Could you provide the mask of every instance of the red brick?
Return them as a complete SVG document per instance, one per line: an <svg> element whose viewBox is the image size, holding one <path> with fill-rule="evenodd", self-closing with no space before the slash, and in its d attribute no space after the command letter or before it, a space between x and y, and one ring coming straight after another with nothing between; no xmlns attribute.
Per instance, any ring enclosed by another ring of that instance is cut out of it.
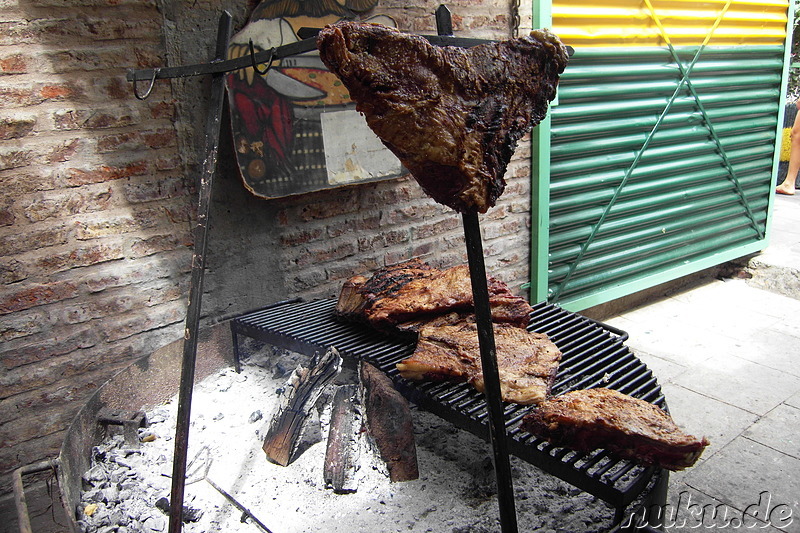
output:
<svg viewBox="0 0 800 533"><path fill-rule="evenodd" d="M7 74L23 74L28 72L28 66L29 58L21 54L14 54L1 58L0 59L0 73Z"/></svg>
<svg viewBox="0 0 800 533"><path fill-rule="evenodd" d="M4 150L0 152L0 171L15 169L27 166L31 164L35 157L35 153L33 150L23 149L11 149L9 150Z"/></svg>
<svg viewBox="0 0 800 533"><path fill-rule="evenodd" d="M16 220L16 216L14 214L12 210L12 206L9 205L5 206L0 206L0 226L9 226L14 224Z"/></svg>
<svg viewBox="0 0 800 533"><path fill-rule="evenodd" d="M187 179L180 177L171 177L148 181L132 181L124 186L126 200L131 203L141 203L156 200L173 198L186 195L192 191Z"/></svg>
<svg viewBox="0 0 800 533"><path fill-rule="evenodd" d="M83 96L84 91L81 87L73 83L65 82L66 83L45 85L39 89L39 93L44 100L56 100L75 99Z"/></svg>
<svg viewBox="0 0 800 533"><path fill-rule="evenodd" d="M159 101L157 99L147 105L152 119L173 119L176 114L175 106L173 102ZM148 97L148 102L151 100Z"/></svg>
<svg viewBox="0 0 800 533"><path fill-rule="evenodd" d="M118 107L113 109L62 109L54 112L52 116L55 127L58 130L110 129L111 128L120 128L135 125L139 120L135 113L130 109Z"/></svg>
<svg viewBox="0 0 800 533"><path fill-rule="evenodd" d="M310 229L300 229L294 232L281 235L280 242L282 246L297 246L301 244L306 244L310 242L316 241L323 237L324 233L323 228L314 228Z"/></svg>
<svg viewBox="0 0 800 533"><path fill-rule="evenodd" d="M0 85L0 108L9 108L31 106L38 105L45 100L31 87L17 87Z"/></svg>
<svg viewBox="0 0 800 533"><path fill-rule="evenodd" d="M175 146L177 142L175 129L162 129L152 132L144 132L142 135L146 146L152 149L157 149Z"/></svg>
<svg viewBox="0 0 800 533"><path fill-rule="evenodd" d="M142 145L141 138L139 132L126 132L110 135L102 136L97 139L97 149L98 153L106 153L115 152L121 150L131 151L132 150L141 149Z"/></svg>
<svg viewBox="0 0 800 533"><path fill-rule="evenodd" d="M0 140L7 140L21 138L26 136L32 132L36 124L36 118L33 116L21 116L19 117L3 117L0 121Z"/></svg>
<svg viewBox="0 0 800 533"><path fill-rule="evenodd" d="M134 176L140 176L148 173L149 167L146 161L135 161L119 167L105 165L95 168L89 169L69 168L68 173L67 182L69 186L77 186L95 183L99 183L127 178Z"/></svg>
<svg viewBox="0 0 800 533"><path fill-rule="evenodd" d="M118 245L98 245L84 248L77 248L66 252L49 254L35 262L35 267L41 271L50 273L63 271L110 261L123 258L125 255L123 248Z"/></svg>
<svg viewBox="0 0 800 533"><path fill-rule="evenodd" d="M179 154L171 157L160 157L154 160L153 163L154 168L159 171L167 171L179 169L183 168L183 162Z"/></svg>
<svg viewBox="0 0 800 533"><path fill-rule="evenodd" d="M158 223L159 212L155 210L141 210L143 211L116 215L108 215L98 216L75 222L75 238L79 240L89 240L112 235L118 235L156 226Z"/></svg>
<svg viewBox="0 0 800 533"><path fill-rule="evenodd" d="M7 397L49 386L64 379L68 378L98 369L101 364L98 358L88 357L81 349L61 356L45 358L37 364L20 366L9 370L0 375L0 396Z"/></svg>
<svg viewBox="0 0 800 533"><path fill-rule="evenodd" d="M306 267L332 261L339 260L352 255L356 252L356 246L351 242L332 244L326 247L312 248L298 254L294 262L299 267Z"/></svg>
<svg viewBox="0 0 800 533"><path fill-rule="evenodd" d="M66 192L58 191L43 193L31 201L30 205L24 210L25 216L32 222L37 222L52 218L60 218L78 214L94 212L108 208L113 198L112 188L95 190L84 188L76 191L71 190Z"/></svg>
<svg viewBox="0 0 800 533"><path fill-rule="evenodd" d="M399 229L381 232L377 234L364 236L357 239L359 252L363 252L409 242L410 240L410 229Z"/></svg>
<svg viewBox="0 0 800 533"><path fill-rule="evenodd" d="M16 169L11 173L0 174L0 184L6 196L7 201L24 195L39 191L50 190L54 188L53 182L59 179L51 177L58 172L51 172L36 167L24 169Z"/></svg>
<svg viewBox="0 0 800 533"><path fill-rule="evenodd" d="M181 241L176 235L170 234L166 235L157 235L144 239L137 239L130 247L130 256L136 258L152 255L161 252L173 250L186 245L185 240Z"/></svg>
<svg viewBox="0 0 800 533"><path fill-rule="evenodd" d="M131 290L139 290L136 286L149 281L164 279L168 279L170 283L177 285L178 281L172 281L173 277L180 271L179 264L190 264L191 258L191 252L185 251L172 262L169 257L162 253L157 260L144 259L118 264L99 265L89 273L84 274L81 278L83 285L89 293L97 293L117 288L132 286Z"/></svg>
<svg viewBox="0 0 800 533"><path fill-rule="evenodd" d="M0 237L0 256L8 256L21 253L66 243L68 236L68 230L62 225L53 227L39 228L26 231L22 230Z"/></svg>
<svg viewBox="0 0 800 533"><path fill-rule="evenodd" d="M84 142L80 139L71 139L73 140L66 141L53 147L49 153L45 157L50 164L68 161L74 157Z"/></svg>
<svg viewBox="0 0 800 533"><path fill-rule="evenodd" d="M23 281L29 277L28 264L15 259L0 258L0 283L6 285Z"/></svg>
<svg viewBox="0 0 800 533"><path fill-rule="evenodd" d="M37 411L26 416L22 424L5 424L0 427L0 448L5 448L10 447L19 442L24 442L47 435L55 433L59 433L68 427L73 417L72 412L66 412L62 409L38 409Z"/></svg>
<svg viewBox="0 0 800 533"><path fill-rule="evenodd" d="M77 297L78 293L77 287L73 282L62 281L45 284L28 285L11 291L3 295L0 295L0 314L6 314Z"/></svg>
<svg viewBox="0 0 800 533"><path fill-rule="evenodd" d="M0 323L0 338L4 343L41 332L43 330L46 317L43 313L37 312L19 312L5 317Z"/></svg>
<svg viewBox="0 0 800 533"><path fill-rule="evenodd" d="M70 328L66 334L55 333L37 341L15 346L12 350L2 353L2 362L4 367L9 370L22 366L47 360L68 354L78 350L94 346L99 340L96 328L92 327L85 327L81 329Z"/></svg>
<svg viewBox="0 0 800 533"><path fill-rule="evenodd" d="M113 324L109 324L103 328L103 334L108 342L117 341L155 329L180 322L185 319L185 305L181 302L171 302L163 305L148 308L125 319L115 320Z"/></svg>
<svg viewBox="0 0 800 533"><path fill-rule="evenodd" d="M5 28L6 34L4 39L0 40L0 44L12 44L37 43L45 45L61 45L67 39L77 43L89 43L98 41L122 39L146 39L158 34L160 30L158 19L144 20L138 20L127 17L104 17L88 15L77 17L35 19L23 24L10 24Z"/></svg>
<svg viewBox="0 0 800 533"><path fill-rule="evenodd" d="M460 227L461 223L459 217L456 216L452 216L439 221L426 224L421 224L413 229L414 239L423 239L438 236L454 230Z"/></svg>

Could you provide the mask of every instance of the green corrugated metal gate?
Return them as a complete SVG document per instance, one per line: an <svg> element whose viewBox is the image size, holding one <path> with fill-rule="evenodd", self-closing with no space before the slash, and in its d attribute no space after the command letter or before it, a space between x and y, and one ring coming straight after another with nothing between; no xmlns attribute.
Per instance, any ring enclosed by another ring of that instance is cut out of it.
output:
<svg viewBox="0 0 800 533"><path fill-rule="evenodd" d="M651 3L645 0L666 46L575 46L575 53L560 82L559 101L534 137L537 149L533 167L539 171L540 183L534 183L534 204L542 202L533 238L532 301L550 300L577 311L764 248L782 121L787 61L784 44L708 46L712 30L698 46L674 46ZM724 17L726 11L720 9L716 27Z"/></svg>

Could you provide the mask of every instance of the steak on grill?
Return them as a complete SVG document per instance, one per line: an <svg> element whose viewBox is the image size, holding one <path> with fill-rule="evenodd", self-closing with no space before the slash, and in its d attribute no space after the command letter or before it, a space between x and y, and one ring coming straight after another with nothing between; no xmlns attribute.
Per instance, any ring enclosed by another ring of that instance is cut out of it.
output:
<svg viewBox="0 0 800 533"><path fill-rule="evenodd" d="M436 269L418 259L411 260L377 270L369 279L362 276L351 277L343 286L335 311L338 317L367 322L378 330L390 331L414 329L413 325L400 326L406 322L424 320L436 315L461 310L471 310L473 306L473 297L468 265L461 265L443 270ZM493 321L513 324L523 328L528 325L532 308L523 298L513 295L505 283L495 278L491 277L487 280Z"/></svg>
<svg viewBox="0 0 800 533"><path fill-rule="evenodd" d="M452 313L429 320L419 328L419 337L415 351L410 357L396 364L403 378L415 380L449 380L470 382L480 392L484 392L484 386L477 330L474 314L462 315ZM540 402L549 395L562 354L546 335L505 323L494 324L494 334L502 400L522 404L532 404Z"/></svg>
<svg viewBox="0 0 800 533"><path fill-rule="evenodd" d="M322 61L341 79L370 127L411 173L429 196L459 212L476 211L483 213L493 206L505 187L504 174L519 139L546 115L549 102L555 97L558 80L568 61L568 51L556 36L545 30L536 30L528 36L466 48L433 46L423 37L407 34L382 25L353 22L340 22L325 27L318 36L317 43Z"/></svg>
<svg viewBox="0 0 800 533"><path fill-rule="evenodd" d="M699 439L682 431L673 421L669 414L653 404L607 388L570 391L558 397L552 397L539 404L537 408L523 418L522 428L558 445L587 452L601 447L621 457L646 465L655 465L671 470L681 470L693 465L709 443L705 437Z"/></svg>

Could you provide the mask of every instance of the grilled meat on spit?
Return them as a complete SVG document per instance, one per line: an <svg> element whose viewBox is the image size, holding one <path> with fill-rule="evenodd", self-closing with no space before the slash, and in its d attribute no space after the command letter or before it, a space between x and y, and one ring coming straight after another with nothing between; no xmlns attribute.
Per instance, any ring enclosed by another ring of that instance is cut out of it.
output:
<svg viewBox="0 0 800 533"><path fill-rule="evenodd" d="M459 212L474 211L484 213L493 206L505 188L504 173L519 139L545 116L549 102L555 97L558 80L568 61L568 51L556 36L545 30L535 30L529 36L478 45L468 49L432 46L424 37L404 33L382 25L353 22L340 22L322 29L317 41L322 61L342 80L371 128L412 174L429 196Z"/></svg>

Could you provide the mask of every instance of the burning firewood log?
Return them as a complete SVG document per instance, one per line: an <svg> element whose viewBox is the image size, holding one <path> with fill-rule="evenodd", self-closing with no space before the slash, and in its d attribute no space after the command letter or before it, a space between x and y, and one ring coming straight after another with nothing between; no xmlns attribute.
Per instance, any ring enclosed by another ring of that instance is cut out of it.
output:
<svg viewBox="0 0 800 533"><path fill-rule="evenodd" d="M383 460L386 464L389 472L391 482L409 481L419 478L416 450L411 413L407 401L394 387L391 380L382 372L370 364L362 362L360 366L360 378L364 387L364 398L367 426Z"/></svg>
<svg viewBox="0 0 800 533"><path fill-rule="evenodd" d="M308 416L323 390L341 370L342 360L336 348L329 348L324 354L315 356L307 367L302 365L298 366L290 377L280 394L279 407L272 419L264 442L263 449L269 460L282 466L288 466L297 447L299 439Z"/></svg>
<svg viewBox="0 0 800 533"><path fill-rule="evenodd" d="M331 420L327 444L323 475L327 489L331 488L336 494L352 493L357 491L357 484L355 477L360 454L359 437L361 433L362 421L360 410L361 403L358 384L348 384L338 387L333 398Z"/></svg>

